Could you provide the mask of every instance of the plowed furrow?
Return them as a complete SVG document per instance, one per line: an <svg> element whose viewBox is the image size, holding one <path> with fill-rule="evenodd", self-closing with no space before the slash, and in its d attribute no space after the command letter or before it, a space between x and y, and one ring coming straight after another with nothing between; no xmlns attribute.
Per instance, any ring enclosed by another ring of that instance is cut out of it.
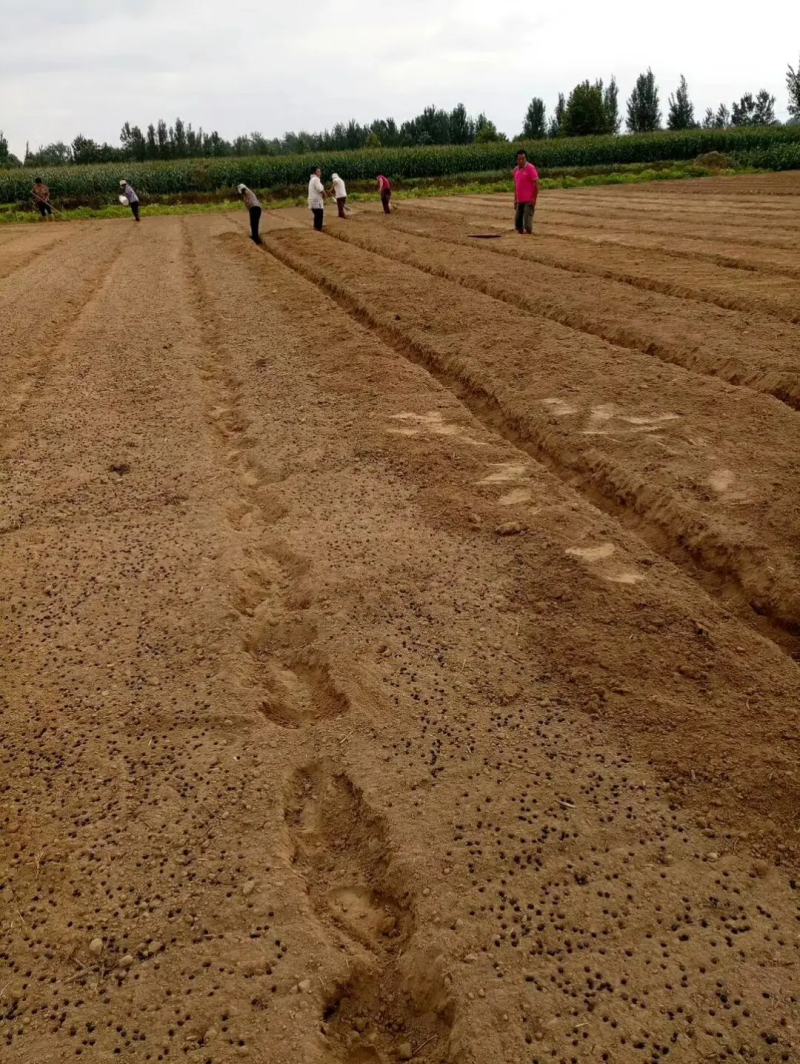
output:
<svg viewBox="0 0 800 1064"><path fill-rule="evenodd" d="M641 353L651 355L698 373L707 374L769 394L800 410L800 359L796 348L800 340L796 327L714 307L698 310L696 304L658 293L643 293L615 281L569 276L551 266L533 262L511 273L500 259L484 253L480 243L459 240L445 241L415 234L412 227L395 224L389 233L380 224L370 223L330 229L338 238L479 291L524 310Z"/></svg>
<svg viewBox="0 0 800 1064"><path fill-rule="evenodd" d="M783 406L597 342L590 344L551 322L536 322L501 303L357 249L289 232L272 236L268 248L328 290L386 339L429 367L486 421L525 447L598 504L643 533L668 556L687 566L708 588L733 603L748 604L754 624L766 618L766 629L785 645L792 645L800 626L800 596L790 528L794 508L796 471L787 456L787 441L800 435L796 416ZM748 437L763 463L739 469L737 458L743 438ZM776 477L787 491L782 501L773 499Z"/></svg>
<svg viewBox="0 0 800 1064"><path fill-rule="evenodd" d="M537 235L535 240L519 243L486 242L491 252L526 261L541 261L568 271L614 279L646 291L656 291L703 303L710 303L724 308L754 311L793 323L800 323L800 306L797 295L797 284L793 279L752 273L699 262L677 262L656 252L607 246L601 250ZM451 208L425 209L403 207L404 224L422 219L426 232L441 232L441 219L445 211L450 215L449 229L464 229L465 215ZM475 228L476 220L471 218L471 225Z"/></svg>

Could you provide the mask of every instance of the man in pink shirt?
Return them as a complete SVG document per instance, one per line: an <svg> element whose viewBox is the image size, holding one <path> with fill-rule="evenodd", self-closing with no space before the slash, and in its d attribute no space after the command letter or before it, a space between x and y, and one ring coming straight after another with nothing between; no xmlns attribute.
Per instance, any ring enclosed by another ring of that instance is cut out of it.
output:
<svg viewBox="0 0 800 1064"><path fill-rule="evenodd" d="M390 204L391 198L391 185L388 179L383 175L378 175L377 182L384 213L388 214L392 212Z"/></svg>
<svg viewBox="0 0 800 1064"><path fill-rule="evenodd" d="M515 193L515 228L519 234L532 234L533 217L539 186L539 175L533 164L528 161L525 151L519 151L517 157L517 165L514 171Z"/></svg>

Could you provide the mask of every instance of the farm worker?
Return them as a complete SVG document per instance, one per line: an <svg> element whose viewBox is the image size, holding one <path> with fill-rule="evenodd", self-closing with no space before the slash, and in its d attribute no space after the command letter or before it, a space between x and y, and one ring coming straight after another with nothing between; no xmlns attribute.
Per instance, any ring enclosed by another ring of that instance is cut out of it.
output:
<svg viewBox="0 0 800 1064"><path fill-rule="evenodd" d="M342 218L346 218L346 200L347 196L345 182L335 172L332 176L332 181L331 192L336 200L338 211L338 216Z"/></svg>
<svg viewBox="0 0 800 1064"><path fill-rule="evenodd" d="M139 200L135 191L126 179L120 179L120 186L122 193L127 199L135 221L140 222L139 207Z"/></svg>
<svg viewBox="0 0 800 1064"><path fill-rule="evenodd" d="M532 234L534 210L538 194L539 182L539 175L533 164L528 161L524 150L517 153L517 164L514 172L515 194L515 228L519 234Z"/></svg>
<svg viewBox="0 0 800 1064"><path fill-rule="evenodd" d="M389 180L383 175L378 175L377 180L381 201L383 208L385 214L391 213L390 203L391 197L391 186Z"/></svg>
<svg viewBox="0 0 800 1064"><path fill-rule="evenodd" d="M308 204L309 208L312 212L314 220L314 229L318 231L322 231L324 218L324 201L326 194L324 187L321 180L322 174L321 168L317 167L312 170L308 188Z"/></svg>
<svg viewBox="0 0 800 1064"><path fill-rule="evenodd" d="M263 243L259 234L259 227L262 211L261 205L253 192L243 184L240 183L237 187L238 192L240 193L249 212L251 229L251 236L253 241L258 245Z"/></svg>
<svg viewBox="0 0 800 1064"><path fill-rule="evenodd" d="M53 211L49 201L50 197L49 189L41 177L35 178L32 195L43 219L49 216L54 219Z"/></svg>

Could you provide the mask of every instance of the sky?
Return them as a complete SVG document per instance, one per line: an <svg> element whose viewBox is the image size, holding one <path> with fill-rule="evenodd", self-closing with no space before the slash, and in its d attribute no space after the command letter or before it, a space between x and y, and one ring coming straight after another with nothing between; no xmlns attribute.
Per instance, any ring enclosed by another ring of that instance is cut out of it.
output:
<svg viewBox="0 0 800 1064"><path fill-rule="evenodd" d="M78 133L117 145L124 120L144 127L162 116L170 124L176 116L228 138L256 130L269 137L300 129L316 131L353 117L362 123L391 115L400 123L431 103L448 109L462 101L475 116L482 110L510 137L519 133L530 98L541 95L550 112L559 94L584 79L617 77L623 105L638 73L652 67L660 87L663 110L682 73L686 75L697 114L764 87L777 97L776 117L787 119L786 68L800 63L800 5L794 0L768 0L764 8L737 0L675 0L655 6L638 0L581 0L537 5L516 0L282 0L240 0L229 7L218 0L71 0L0 0L0 124L15 155L56 140L71 141Z"/></svg>

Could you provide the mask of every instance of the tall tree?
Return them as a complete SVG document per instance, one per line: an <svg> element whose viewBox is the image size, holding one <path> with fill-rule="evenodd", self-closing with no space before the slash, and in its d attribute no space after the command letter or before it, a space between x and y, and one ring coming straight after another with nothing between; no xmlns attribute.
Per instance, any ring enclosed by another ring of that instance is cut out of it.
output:
<svg viewBox="0 0 800 1064"><path fill-rule="evenodd" d="M186 128L184 123L180 117L176 117L174 128L173 147L174 154L178 158L185 158L187 154Z"/></svg>
<svg viewBox="0 0 800 1064"><path fill-rule="evenodd" d="M606 132L616 135L619 131L620 124L618 94L619 90L614 76L612 76L610 81L603 91L603 96L604 108L606 116Z"/></svg>
<svg viewBox="0 0 800 1064"><path fill-rule="evenodd" d="M475 123L468 114L464 103L458 103L449 114L449 142L453 144L469 144L474 140L475 132Z"/></svg>
<svg viewBox="0 0 800 1064"><path fill-rule="evenodd" d="M566 104L563 120L560 126L561 133L566 136L582 136L605 133L607 129L607 119L603 95L602 82L592 84L587 80L575 86L570 94Z"/></svg>
<svg viewBox="0 0 800 1064"><path fill-rule="evenodd" d="M566 108L566 101L563 93L559 93L555 110L548 127L548 137L554 137L561 136Z"/></svg>
<svg viewBox="0 0 800 1064"><path fill-rule="evenodd" d="M635 133L651 132L660 129L661 117L658 90L652 70L648 68L647 74L640 74L632 92L627 102L627 118L626 123L629 132Z"/></svg>
<svg viewBox="0 0 800 1064"><path fill-rule="evenodd" d="M165 121L160 118L156 127L156 131L158 158L165 159L169 157L169 143L170 145L169 131Z"/></svg>
<svg viewBox="0 0 800 1064"><path fill-rule="evenodd" d="M476 124L475 143L484 143L507 140L506 135L498 131L495 124L486 117L485 113L481 113L476 120Z"/></svg>
<svg viewBox="0 0 800 1064"><path fill-rule="evenodd" d="M767 90L761 89L755 97L750 93L745 93L738 102L732 103L731 118L731 124L738 127L745 126L765 126L775 124L774 106L776 97L770 95Z"/></svg>
<svg viewBox="0 0 800 1064"><path fill-rule="evenodd" d="M546 111L544 101L538 97L534 97L528 107L526 114L520 139L543 139L546 135Z"/></svg>
<svg viewBox="0 0 800 1064"><path fill-rule="evenodd" d="M790 115L796 119L800 119L800 60L798 60L798 65L796 71L790 64L787 69L786 82L787 88L789 95L788 110Z"/></svg>
<svg viewBox="0 0 800 1064"><path fill-rule="evenodd" d="M694 107L689 98L688 86L685 77L681 75L680 82L675 94L669 96L669 109L667 123L668 128L672 130L680 130L698 128L694 116Z"/></svg>
<svg viewBox="0 0 800 1064"><path fill-rule="evenodd" d="M71 147L63 142L57 142L41 147L36 151L32 153L26 148L25 165L45 167L68 165L73 162Z"/></svg>
<svg viewBox="0 0 800 1064"><path fill-rule="evenodd" d="M776 99L765 89L761 89L756 96L755 124L760 125L768 126L777 124L774 111Z"/></svg>
<svg viewBox="0 0 800 1064"><path fill-rule="evenodd" d="M7 168L18 167L22 165L17 157L11 154L8 141L1 129L0 132L0 167ZM26 149L26 159L28 154Z"/></svg>
<svg viewBox="0 0 800 1064"><path fill-rule="evenodd" d="M100 161L100 147L95 141L90 138L86 138L82 134L78 134L74 139L71 146L72 156L72 161L76 164L90 164Z"/></svg>
<svg viewBox="0 0 800 1064"><path fill-rule="evenodd" d="M145 138L138 126L131 126L129 122L125 122L120 133L120 139L122 146L123 153L129 157L137 161L142 161L146 159L147 155L147 146Z"/></svg>

